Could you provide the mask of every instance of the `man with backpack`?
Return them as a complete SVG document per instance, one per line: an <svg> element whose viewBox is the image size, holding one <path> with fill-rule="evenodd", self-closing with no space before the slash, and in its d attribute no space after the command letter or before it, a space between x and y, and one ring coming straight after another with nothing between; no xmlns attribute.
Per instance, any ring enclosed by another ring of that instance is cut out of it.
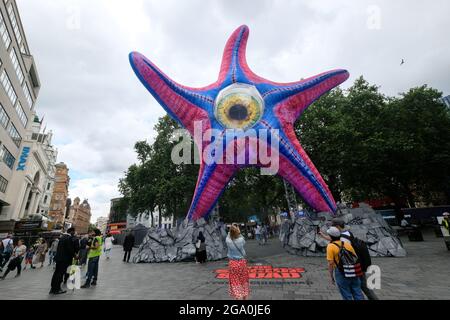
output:
<svg viewBox="0 0 450 320"><path fill-rule="evenodd" d="M331 240L327 247L327 257L329 273L330 275L332 284L337 285L344 300L365 300L361 289L361 277L363 273L357 256L354 249L349 242L343 241L341 239L341 233L337 227L331 227L327 232L327 233Z"/></svg>
<svg viewBox="0 0 450 320"><path fill-rule="evenodd" d="M361 280L361 288L364 293L369 300L379 300L374 291L367 287L367 280L366 275L368 268L372 265L370 253L367 246L365 242L355 237L350 231L345 228L345 223L342 219L336 218L333 221L333 225L339 229L341 233L341 241L347 241L351 244L355 251L359 259L363 273Z"/></svg>
<svg viewBox="0 0 450 320"><path fill-rule="evenodd" d="M340 239L341 241L349 243L353 248L359 260L363 273L361 277L361 288L362 290L369 300L379 300L374 291L367 287L367 282L366 273L368 269L371 265L371 257L367 246L365 242L357 238L346 228L344 220L335 217L332 221L332 226L337 228L341 232ZM321 236L331 242L331 238L329 236L321 234Z"/></svg>

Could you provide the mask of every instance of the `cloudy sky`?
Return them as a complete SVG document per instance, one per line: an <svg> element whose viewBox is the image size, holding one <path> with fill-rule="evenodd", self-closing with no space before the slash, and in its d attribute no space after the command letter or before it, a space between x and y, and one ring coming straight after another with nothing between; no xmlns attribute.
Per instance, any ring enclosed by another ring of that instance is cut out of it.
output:
<svg viewBox="0 0 450 320"><path fill-rule="evenodd" d="M246 24L251 28L247 55L249 64L256 73L275 81L285 82L298 80L333 68L347 68L353 76L343 87L347 87L361 74L370 82L379 85L384 93L395 96L411 87L428 84L450 95L450 44L448 40L450 3L446 0L421 1L391 0L316 1L280 0L163 1L135 0L17 0L31 52L35 56L42 86L36 109L55 134L54 142L59 151L58 160L68 164L71 178L70 197L88 198L93 210L93 220L109 213L109 199L118 196L117 184L124 171L135 161L133 146L135 141L147 139L151 141L154 136L153 126L164 111L146 91L134 75L128 63L128 52L137 50L145 54L176 81L191 86L201 86L214 82L217 77L223 48L228 37L239 25ZM407 63L400 67L402 58Z"/></svg>

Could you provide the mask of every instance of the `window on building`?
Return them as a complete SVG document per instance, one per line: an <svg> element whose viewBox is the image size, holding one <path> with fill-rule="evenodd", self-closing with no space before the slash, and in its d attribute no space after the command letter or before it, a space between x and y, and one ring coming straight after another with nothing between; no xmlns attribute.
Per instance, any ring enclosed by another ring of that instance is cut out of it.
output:
<svg viewBox="0 0 450 320"><path fill-rule="evenodd" d="M12 86L10 79L7 74L5 70L4 69L0 76L0 81L12 104L14 106L17 100L17 96Z"/></svg>
<svg viewBox="0 0 450 320"><path fill-rule="evenodd" d="M22 138L14 125L11 122L9 129L9 134L12 139L14 143L17 147L21 147L20 146L22 139Z"/></svg>
<svg viewBox="0 0 450 320"><path fill-rule="evenodd" d="M47 186L47 190L50 190L51 184L52 183L48 183Z"/></svg>
<svg viewBox="0 0 450 320"><path fill-rule="evenodd" d="M33 106L33 100L31 96L31 93L26 82L24 82L22 88L24 93L29 107L31 110Z"/></svg>
<svg viewBox="0 0 450 320"><path fill-rule="evenodd" d="M24 74L19 62L16 52L14 48L13 47L10 53L10 57L14 68L17 76L19 80L20 84L23 84L24 78Z"/></svg>
<svg viewBox="0 0 450 320"><path fill-rule="evenodd" d="M20 30L13 7L12 3L11 2L7 5L7 9L8 13L11 23L15 35L18 43L20 46L22 43L22 36Z"/></svg>
<svg viewBox="0 0 450 320"><path fill-rule="evenodd" d="M8 115L1 104L0 105L0 124L5 128L3 129L7 129L9 122L10 119Z"/></svg>
<svg viewBox="0 0 450 320"><path fill-rule="evenodd" d="M2 176L0 174L0 192L5 193L6 193L6 191L8 184L8 180L7 180Z"/></svg>
<svg viewBox="0 0 450 320"><path fill-rule="evenodd" d="M0 11L0 37L1 37L6 48L8 49L11 43L11 39L5 23L5 21Z"/></svg>
<svg viewBox="0 0 450 320"><path fill-rule="evenodd" d="M48 197L47 194L44 198L44 204L47 204Z"/></svg>
<svg viewBox="0 0 450 320"><path fill-rule="evenodd" d="M14 157L5 146L3 146L0 151L0 156L2 161L11 169L13 169L16 159Z"/></svg>
<svg viewBox="0 0 450 320"><path fill-rule="evenodd" d="M19 101L18 101L15 108L20 120L24 127L25 128L27 127L28 119L22 107L22 106Z"/></svg>

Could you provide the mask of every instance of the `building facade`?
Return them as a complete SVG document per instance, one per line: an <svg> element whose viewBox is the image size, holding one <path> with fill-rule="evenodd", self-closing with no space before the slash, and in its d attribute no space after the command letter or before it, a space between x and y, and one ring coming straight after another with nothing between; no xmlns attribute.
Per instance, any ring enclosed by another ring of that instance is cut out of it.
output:
<svg viewBox="0 0 450 320"><path fill-rule="evenodd" d="M105 234L107 227L108 221L108 217L100 217L97 219L96 226L102 233L103 234Z"/></svg>
<svg viewBox="0 0 450 320"><path fill-rule="evenodd" d="M51 200L53 192L55 181L56 166L57 156L57 149L52 146L52 141L53 134L51 130L48 134L44 134L34 135L38 142L40 139L43 143L43 149L47 155L48 161L47 166L46 179L44 185L44 190L39 205L39 209L38 211L42 216L49 217L50 205Z"/></svg>
<svg viewBox="0 0 450 320"><path fill-rule="evenodd" d="M18 221L27 219L33 216L39 215L47 217L47 212L42 210L40 204L44 201L48 186L52 179L51 175L54 170L54 160L56 157L56 151L51 144L51 135L41 133L42 123L36 115L31 123L31 128L26 133L21 144L21 148L22 152L19 159L14 164L14 173L11 177L6 198L11 205L2 208L2 212L0 216L2 221L8 221L12 224ZM45 201L50 202L47 198Z"/></svg>
<svg viewBox="0 0 450 320"><path fill-rule="evenodd" d="M140 213L135 217L129 214L127 216L127 228L130 229L140 224L148 228L153 227L158 227L162 229L171 229L175 226L174 222L175 222L173 215L171 216L161 216L161 222L160 220L159 213L157 209L153 214L153 226L152 223L151 213Z"/></svg>
<svg viewBox="0 0 450 320"><path fill-rule="evenodd" d="M441 100L449 109L450 107L450 95L447 96L442 98Z"/></svg>
<svg viewBox="0 0 450 320"><path fill-rule="evenodd" d="M50 206L48 215L53 221L55 225L63 226L66 218L66 213L67 209L66 207L68 196L69 182L70 184L69 170L66 164L62 163L55 164L55 174L53 191L52 196L50 202Z"/></svg>
<svg viewBox="0 0 450 320"><path fill-rule="evenodd" d="M67 224L69 224L76 229L77 234L87 234L89 229L91 217L91 208L86 198L82 203L80 198L76 197L73 201L73 203L70 207L68 216L66 220Z"/></svg>
<svg viewBox="0 0 450 320"><path fill-rule="evenodd" d="M127 212L121 208L120 207L119 205L122 198L113 198L115 199L111 199L109 219L109 223L119 223L126 222L127 218Z"/></svg>
<svg viewBox="0 0 450 320"><path fill-rule="evenodd" d="M15 222L38 211L40 198L44 190L43 186L47 170L47 158L38 142L32 140L34 121L36 115L35 106L40 88L40 82L35 62L28 46L24 30L17 5L15 0L2 0L0 4L0 234L13 231Z"/></svg>

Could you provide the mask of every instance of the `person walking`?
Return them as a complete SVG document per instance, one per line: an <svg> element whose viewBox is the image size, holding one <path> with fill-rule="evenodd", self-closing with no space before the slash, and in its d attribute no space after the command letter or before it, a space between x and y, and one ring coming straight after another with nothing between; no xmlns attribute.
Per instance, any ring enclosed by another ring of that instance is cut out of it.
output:
<svg viewBox="0 0 450 320"><path fill-rule="evenodd" d="M18 242L16 247L14 247L7 269L3 276L0 279L4 280L11 270L17 269L17 273L15 277L16 278L20 276L21 274L22 267L21 265L25 255L27 251L27 247L24 244L24 242L21 238Z"/></svg>
<svg viewBox="0 0 450 320"><path fill-rule="evenodd" d="M135 242L135 238L132 232L128 232L124 240L123 247L125 254L124 252L123 262L127 262L128 263L130 259L132 249L133 249Z"/></svg>
<svg viewBox="0 0 450 320"><path fill-rule="evenodd" d="M79 265L83 267L86 265L87 261L87 257L90 245L89 244L89 236L88 234L81 236L80 243L79 261Z"/></svg>
<svg viewBox="0 0 450 320"><path fill-rule="evenodd" d="M327 247L327 255L328 267L332 285L337 285L340 292L344 300L364 300L361 288L361 281L360 277L362 274L361 266L357 262L357 256L351 244L345 241L341 241L341 233L337 227L331 227L327 232L331 239L331 241ZM347 261L340 261L345 258ZM346 264L344 269L343 263Z"/></svg>
<svg viewBox="0 0 450 320"><path fill-rule="evenodd" d="M98 274L99 262L102 250L103 241L100 230L96 229L93 231L94 237L92 243L89 249L88 258L88 265L87 278L85 284L80 288L90 288L91 285L97 285Z"/></svg>
<svg viewBox="0 0 450 320"><path fill-rule="evenodd" d="M50 294L62 294L67 292L61 289L61 285L64 279L67 272L68 267L72 265L73 261L77 256L79 249L76 239L75 234L75 228L72 227L67 230L67 233L63 233L59 241L56 253L54 260L56 263L56 265L51 282L51 287Z"/></svg>
<svg viewBox="0 0 450 320"><path fill-rule="evenodd" d="M44 264L46 255L48 247L46 242L45 239L41 238L38 241L37 248L36 246L35 260L35 264L41 263L40 269L41 268L45 265Z"/></svg>
<svg viewBox="0 0 450 320"><path fill-rule="evenodd" d="M197 236L196 249L196 253L195 258L196 256L196 262L202 264L206 262L207 258L206 244L206 240L202 232L200 230L198 237Z"/></svg>
<svg viewBox="0 0 450 320"><path fill-rule="evenodd" d="M366 275L367 271L371 264L371 259L369 251L365 242L361 240L356 238L348 229L345 224L344 220L340 218L334 218L332 221L332 226L337 228L340 232L340 241L350 243L358 257L363 273L360 279L361 281L361 288L364 293L369 300L379 300L379 299L373 290L368 288L367 283L367 279ZM331 242L331 237L322 233L321 236Z"/></svg>
<svg viewBox="0 0 450 320"><path fill-rule="evenodd" d="M228 250L229 266L229 293L232 298L239 300L247 300L250 294L249 279L245 248L245 240L241 234L239 227L235 224L233 224L227 237L226 242Z"/></svg>
<svg viewBox="0 0 450 320"><path fill-rule="evenodd" d="M4 267L8 262L12 254L14 247L13 239L11 234L8 234L6 238L2 240L3 251L1 252L2 256L2 263L0 266L0 272L3 272L3 269Z"/></svg>
<svg viewBox="0 0 450 320"><path fill-rule="evenodd" d="M31 269L35 269L35 266L33 266L33 262L35 254L35 251L34 246L30 246L27 250L26 254L25 255L25 265L23 269L24 270L26 270L28 264L29 265Z"/></svg>
<svg viewBox="0 0 450 320"><path fill-rule="evenodd" d="M264 224L262 227L262 229L261 233L263 245L266 245L268 241L268 230L267 225Z"/></svg>
<svg viewBox="0 0 450 320"><path fill-rule="evenodd" d="M49 253L49 266L53 264L54 264L54 258L56 254L59 241L59 239L57 238L55 239L54 239L50 246Z"/></svg>
<svg viewBox="0 0 450 320"><path fill-rule="evenodd" d="M261 245L261 226L258 224L255 231L255 237L259 245Z"/></svg>
<svg viewBox="0 0 450 320"><path fill-rule="evenodd" d="M105 238L104 243L104 250L107 261L108 260L110 259L110 254L113 247L113 244L114 238L109 232Z"/></svg>

